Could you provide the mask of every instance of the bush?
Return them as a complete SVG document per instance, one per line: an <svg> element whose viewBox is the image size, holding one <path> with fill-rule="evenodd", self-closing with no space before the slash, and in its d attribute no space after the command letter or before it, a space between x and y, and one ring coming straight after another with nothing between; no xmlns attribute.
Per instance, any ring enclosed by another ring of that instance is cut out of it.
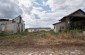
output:
<svg viewBox="0 0 85 55"><path fill-rule="evenodd" d="M1 31L0 36L7 36L7 34L3 32L2 33Z"/></svg>
<svg viewBox="0 0 85 55"><path fill-rule="evenodd" d="M18 35L27 35L29 33L27 32L19 32L14 34Z"/></svg>

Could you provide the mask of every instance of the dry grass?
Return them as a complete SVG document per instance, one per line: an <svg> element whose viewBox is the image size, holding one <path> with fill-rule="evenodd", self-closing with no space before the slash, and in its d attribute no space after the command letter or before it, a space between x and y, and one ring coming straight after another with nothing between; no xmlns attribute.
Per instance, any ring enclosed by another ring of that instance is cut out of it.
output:
<svg viewBox="0 0 85 55"><path fill-rule="evenodd" d="M75 31L65 32L54 33L53 31L49 32L38 32L30 33L26 32L20 33L10 35L6 35L2 36L4 35L0 36L0 45L18 45L16 46L27 45L25 46L30 45L54 45L65 44L69 44L67 45L71 44L75 44L75 45L79 44L82 45L80 44L84 45L85 41L85 37L82 33L82 32Z"/></svg>

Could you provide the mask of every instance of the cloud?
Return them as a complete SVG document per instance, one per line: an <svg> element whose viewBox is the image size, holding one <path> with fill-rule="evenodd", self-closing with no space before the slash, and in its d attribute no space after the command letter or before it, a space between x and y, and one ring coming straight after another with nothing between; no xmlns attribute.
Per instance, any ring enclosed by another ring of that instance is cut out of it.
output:
<svg viewBox="0 0 85 55"><path fill-rule="evenodd" d="M53 12L54 10L54 12L61 9L62 10L70 10L68 9L72 10L71 9L73 10L81 8L83 5L85 5L84 3L85 1L85 0L61 0L63 1L59 0L48 0L46 4L47 5L49 5Z"/></svg>
<svg viewBox="0 0 85 55"><path fill-rule="evenodd" d="M84 1L85 2L84 0L61 0L63 1L59 0L33 0L32 3L32 7L31 5L32 8L30 12L29 10L30 14L29 15L27 15L31 17L27 20L31 20L32 21L28 23L30 24L25 26L32 27L45 27L43 26L53 27L52 24L56 22L58 22L59 19L69 14L78 9L83 8L85 7ZM49 9L49 13L48 11ZM35 13L36 15L34 15ZM34 17L36 16L36 18ZM46 7L48 8L45 8ZM38 18L40 19L37 19Z"/></svg>
<svg viewBox="0 0 85 55"><path fill-rule="evenodd" d="M8 0L10 1L4 0L0 0L0 18L11 18L15 17L20 14L22 13L22 12L18 5L16 3L15 4L13 0Z"/></svg>
<svg viewBox="0 0 85 55"><path fill-rule="evenodd" d="M21 14L23 18L24 22L25 20L26 28L33 27L53 27L52 24L56 22L58 22L58 20L67 15L71 13L76 10L81 8L81 9L85 10L85 2L84 4L85 0L8 0L10 1L6 0L0 0L0 18L13 18Z"/></svg>

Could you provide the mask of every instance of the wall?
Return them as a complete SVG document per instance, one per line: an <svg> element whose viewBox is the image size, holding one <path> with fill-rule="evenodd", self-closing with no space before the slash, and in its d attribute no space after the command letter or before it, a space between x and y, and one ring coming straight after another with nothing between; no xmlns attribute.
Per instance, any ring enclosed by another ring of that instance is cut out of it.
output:
<svg viewBox="0 0 85 55"><path fill-rule="evenodd" d="M59 32L61 30L66 30L66 22L61 22L59 23L54 25L54 32Z"/></svg>
<svg viewBox="0 0 85 55"><path fill-rule="evenodd" d="M23 21L21 16L19 16L14 19L14 22L15 20L18 25L18 31L21 32L25 31L25 26L24 21Z"/></svg>
<svg viewBox="0 0 85 55"><path fill-rule="evenodd" d="M34 29L28 29L28 32L34 32Z"/></svg>
<svg viewBox="0 0 85 55"><path fill-rule="evenodd" d="M43 31L50 31L51 29L39 28L36 28L32 29L28 29L28 32L32 32Z"/></svg>
<svg viewBox="0 0 85 55"><path fill-rule="evenodd" d="M18 27L17 23L11 23L6 25L7 27L6 28L7 32L12 33L16 33L17 31L17 27Z"/></svg>
<svg viewBox="0 0 85 55"><path fill-rule="evenodd" d="M5 31L6 33L7 29L6 31L6 25L10 23L10 21L0 21L0 32Z"/></svg>
<svg viewBox="0 0 85 55"><path fill-rule="evenodd" d="M17 23L11 23L11 21L1 21L0 24L0 32L2 32L3 30L3 32L16 33L17 31Z"/></svg>
<svg viewBox="0 0 85 55"><path fill-rule="evenodd" d="M23 20L21 19L23 18L18 17L14 19L13 18L14 22L11 21L13 20L7 21L2 20L4 21L0 21L0 32L4 31L3 32L15 33L19 31L20 32L25 31L25 25Z"/></svg>
<svg viewBox="0 0 85 55"><path fill-rule="evenodd" d="M79 16L77 17L81 16L79 17L85 17L85 14L83 12L79 11L78 12L73 14L72 16Z"/></svg>

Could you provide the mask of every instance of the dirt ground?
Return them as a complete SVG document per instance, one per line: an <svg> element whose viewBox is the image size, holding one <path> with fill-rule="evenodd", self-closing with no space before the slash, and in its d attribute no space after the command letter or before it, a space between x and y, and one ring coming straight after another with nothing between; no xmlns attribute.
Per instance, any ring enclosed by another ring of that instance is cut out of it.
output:
<svg viewBox="0 0 85 55"><path fill-rule="evenodd" d="M1 46L0 49L0 55L85 55L85 46L35 46L37 47L31 46L32 47L28 46L16 46L18 47L12 46Z"/></svg>
<svg viewBox="0 0 85 55"><path fill-rule="evenodd" d="M34 42L18 42L20 43L14 42L16 43L12 42L12 43L5 41L0 43L0 55L85 55L85 41L77 40L79 41L75 40L74 42L73 38L70 42L70 40L63 40L65 39L61 40L58 39L56 42L52 41L48 41Z"/></svg>
<svg viewBox="0 0 85 55"><path fill-rule="evenodd" d="M60 35L58 35L55 33L56 34L55 36L53 32L53 34L41 32L42 33L30 33L28 34L27 32L27 35L19 35L21 34L17 35L19 34L14 35L4 36L5 37L0 37L0 55L85 55L85 36L83 36L79 35L75 37L72 33L72 36L70 33L70 35L67 33L61 34L60 32ZM76 33L75 35L77 35Z"/></svg>

